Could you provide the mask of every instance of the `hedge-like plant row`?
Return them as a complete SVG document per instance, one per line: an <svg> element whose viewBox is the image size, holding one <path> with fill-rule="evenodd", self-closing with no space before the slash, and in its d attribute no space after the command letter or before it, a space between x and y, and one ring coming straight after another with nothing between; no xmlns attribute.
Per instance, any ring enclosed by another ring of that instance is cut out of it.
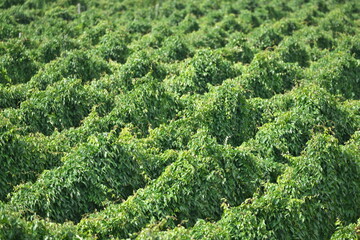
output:
<svg viewBox="0 0 360 240"><path fill-rule="evenodd" d="M359 1L287 0L176 1L134 0L115 1L33 0L3 0L0 7L0 239L277 239L359 239L360 197L360 5Z"/></svg>
<svg viewBox="0 0 360 240"><path fill-rule="evenodd" d="M345 146L339 146L337 140L328 134L317 134L309 140L302 156L290 158L291 164L278 179L276 184L270 183L240 205L236 207L227 207L220 221L215 223L200 221L192 228L178 227L169 231L160 232L157 225L149 227L141 232L137 239L171 239L178 235L183 239L205 238L218 239L282 239L293 238L306 239L310 238L319 239L329 239L334 231L336 220L338 218L351 222L355 221L360 211L359 205L360 183L359 173L360 169L359 159L360 155L359 148L354 148L358 143L358 139L351 139ZM334 238L338 237L336 233Z"/></svg>

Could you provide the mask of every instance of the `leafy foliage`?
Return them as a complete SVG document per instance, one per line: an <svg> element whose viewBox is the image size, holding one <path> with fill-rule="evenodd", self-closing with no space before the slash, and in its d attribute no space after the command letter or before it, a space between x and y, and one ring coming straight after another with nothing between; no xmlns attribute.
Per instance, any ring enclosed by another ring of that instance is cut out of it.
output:
<svg viewBox="0 0 360 240"><path fill-rule="evenodd" d="M1 74L0 83L9 83L13 84L20 83L24 83L30 80L32 76L36 73L37 69L37 65L33 58L30 54L26 49L26 47L24 43L20 41L15 41L7 43L4 47L6 52L0 57L0 64Z"/></svg>
<svg viewBox="0 0 360 240"><path fill-rule="evenodd" d="M293 64L284 62L271 52L264 51L255 55L253 60L240 78L239 80L244 84L246 89L250 90L249 96L253 97L257 97L268 98L274 95L274 94L283 93L287 90L291 89L296 83L298 78L300 78L300 72L297 66Z"/></svg>
<svg viewBox="0 0 360 240"><path fill-rule="evenodd" d="M94 79L100 78L101 74L110 71L110 70L104 61L96 57L85 51L75 50L76 51L67 52L64 57L52 62L44 68L42 69L31 79L30 84L34 87L43 90L48 86L65 78L76 78L80 79L84 82Z"/></svg>
<svg viewBox="0 0 360 240"><path fill-rule="evenodd" d="M359 239L360 195L360 99L359 65L360 53L360 1L291 0L228 0L212 1L128 0L120 1L90 0L5 0L0 3L0 239L283 239Z"/></svg>
<svg viewBox="0 0 360 240"><path fill-rule="evenodd" d="M214 139L209 138L202 132L198 132L190 144L190 150L179 154L178 159L164 170L161 176L149 186L138 192L121 205L110 206L99 214L94 214L83 220L79 225L80 229L86 233L99 233L101 238L106 238L111 235L121 237L125 237L129 234L138 231L143 226L151 220L158 220L167 216L175 216L173 225L188 219L187 225L191 224L198 218L211 218L211 216L219 216L221 211L220 208L221 198L226 198L232 204L236 205L248 196L254 191L256 184L256 176L261 173L257 170L256 162L244 153L238 152L225 147L220 156L216 156L217 148L224 148L215 143ZM200 138L208 144L204 145L198 145L199 139L196 138ZM105 221L98 221L99 218L108 220ZM213 191L213 189L221 189L221 191ZM234 191L235 186L237 190Z"/></svg>

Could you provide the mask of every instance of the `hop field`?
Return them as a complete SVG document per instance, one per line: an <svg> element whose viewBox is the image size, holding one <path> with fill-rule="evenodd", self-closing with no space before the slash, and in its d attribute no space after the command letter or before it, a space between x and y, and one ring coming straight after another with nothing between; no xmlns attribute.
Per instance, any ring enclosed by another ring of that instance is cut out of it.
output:
<svg viewBox="0 0 360 240"><path fill-rule="evenodd" d="M360 1L348 0L86 0L0 0L0 239L28 240L87 239L340 239L360 239Z"/></svg>

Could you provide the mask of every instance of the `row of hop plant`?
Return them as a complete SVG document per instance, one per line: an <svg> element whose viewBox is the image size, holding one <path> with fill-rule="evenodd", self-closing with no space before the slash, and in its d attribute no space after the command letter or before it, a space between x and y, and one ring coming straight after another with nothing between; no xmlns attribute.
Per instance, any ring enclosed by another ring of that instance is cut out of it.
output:
<svg viewBox="0 0 360 240"><path fill-rule="evenodd" d="M183 122L187 125L182 127L185 131L179 134L182 138L186 140L195 132L197 128L205 126L216 139L220 142L237 145L252 136L252 126L246 122L252 118L244 99L238 98L241 94L247 95L241 89L237 81L232 80L230 81L225 81L221 87L215 87L211 88L210 92L204 95L203 99L195 100L194 109L185 110L184 115L188 118ZM165 123L174 117L176 113L176 99L172 95L165 92L159 92L160 89L155 87L153 78L144 78L144 82L136 83L144 89L136 87L123 97L118 98L114 108L98 122L102 126L109 126L96 131L108 131L117 125L122 127L129 122L146 134L150 123L155 127L162 123ZM31 131L38 131L49 124L53 127L60 129L65 128L63 124L67 124L64 120L68 119L74 121L74 117L66 115L60 118L52 116L53 112L43 112L51 101L59 105L54 105L53 109L62 110L64 114L74 113L67 108L72 107L68 102L66 95L61 94L59 100L51 94L49 100L44 102L45 109L40 110L39 114L28 116L25 111L19 111L19 118L15 117L14 111L3 111L4 115L22 121L27 121L27 115L30 122L23 124ZM70 91L68 96L71 102L79 104L87 104L90 100L94 100L93 96L88 96L89 91L84 90L79 81L73 81L75 92ZM341 128L336 130L339 139L344 140L350 135L353 128L346 124L346 115L340 111L339 116L345 116L342 125L338 124ZM44 93L53 93L55 94L69 89L69 82L65 81L65 87L63 91L50 87ZM33 113L35 108L28 108L24 101L21 105L20 110L27 109L29 114ZM86 113L74 123L70 122L68 126L76 126L87 113ZM312 112L306 115L306 120L312 119L311 115L317 110L312 108ZM80 99L76 99L77 95L82 96L87 96L89 100ZM289 113L288 117L293 115L294 119L298 121L297 114ZM39 117L39 122L32 121L34 117ZM217 104L220 104L219 109L224 110L221 114L217 108ZM47 134L47 131L54 131L44 128L43 133ZM80 105L74 105L77 110L81 110ZM177 121L171 125L181 124L181 121ZM330 111L326 109L321 114L326 114ZM8 186L7 190L3 192L7 193L12 187ZM233 95L234 102L228 102ZM80 112L76 112L74 116L78 117ZM332 115L328 122L334 121ZM134 102L128 102L129 96ZM337 110L331 109L333 115ZM9 149L4 152L10 152L14 149ZM318 124L328 124L326 121ZM150 102L145 102L141 99L145 99ZM225 119L218 118L223 115ZM29 178L25 177L21 180L26 180ZM292 151L299 152L299 150L290 150ZM61 121L55 123L56 119ZM88 111L90 111L90 107L87 107ZM21 182L17 179L16 183ZM357 71L357 68L351 69ZM188 100L193 101L191 97ZM29 101L30 105L34 103ZM222 105L227 102L228 105ZM280 155L275 158L279 159ZM59 114L58 110L55 114ZM25 128L25 132L29 130ZM247 128L247 132L243 131ZM189 135L185 134L188 131ZM39 125L32 125L34 123Z"/></svg>
<svg viewBox="0 0 360 240"><path fill-rule="evenodd" d="M48 139L42 135L23 136L21 130L11 124L8 119L1 117L0 120L0 151L1 171L2 173L0 177L0 201L5 200L8 194L13 191L13 187L22 183L34 181L37 179L39 173L46 169L51 169L52 167L60 164L60 158L62 157L63 153L60 148L49 139Z"/></svg>
<svg viewBox="0 0 360 240"><path fill-rule="evenodd" d="M321 125L332 127L339 130L344 135L342 141L347 141L350 136L356 136L355 131L359 126L358 120L354 115L353 111L348 112L353 116L353 120L349 119L347 123L350 131L349 134L343 132L344 130L341 125L344 124L343 119L334 120L338 125L332 126L326 125L332 122L333 115L324 115L318 112L313 108L309 108L309 102L307 108L303 109L302 114L309 111L304 117L302 124L301 120L295 118L287 120L289 115L294 111L294 116L298 116L297 111L300 106L293 106L291 111L278 116L275 120L263 126L255 136L254 141L245 142L240 148L247 152L251 152L260 159L261 176L260 180L278 182L278 176L290 165L294 163L288 160L293 156L298 158L305 157L300 153L306 150L307 142L310 141L315 132L322 131L318 126ZM137 233L138 229L128 230L134 227L125 225L118 229L108 233L108 229L114 229L113 227L119 224L117 216L122 215L115 209L122 209L126 203L109 207L102 212L91 215L88 221L85 217L79 225L81 229L86 223L86 230L105 238L114 234L119 237L125 237L124 232L131 235L132 231ZM165 216L161 219L156 219L157 221L165 221L166 223L164 228L173 227L177 224L168 226L170 220L166 220ZM101 221L96 221L100 215L104 217L108 220L103 226ZM321 108L334 107L330 101L323 99L326 105ZM309 95L307 101L311 102L316 101L314 95ZM332 111L330 109L329 113L333 114L337 111L343 111L341 106L337 106L338 110ZM350 155L353 161L357 159L356 155ZM348 148L353 151L357 143ZM148 219L142 226L151 223ZM199 145L204 146L210 145L203 142ZM145 215L150 218L151 213L146 212ZM141 205L139 211L147 206ZM169 185L166 190L173 189ZM294 126L294 121L300 121ZM358 186L355 186L356 191L359 191ZM135 199L139 196L135 193L134 197ZM112 221L112 215L114 215L114 224ZM137 223L141 222L143 218L141 217ZM153 191L161 187L156 186ZM323 152L318 152L320 157ZM328 93L327 98L332 97ZM352 173L348 174L356 178ZM322 117L324 120L317 120ZM151 188L151 185L144 190ZM316 115L311 118L311 114ZM147 202L147 197L143 201ZM341 204L338 209L342 209ZM126 221L122 218L121 222ZM267 135L269 139L264 138ZM191 146L191 140L188 144ZM356 179L350 183L356 182ZM315 108L320 107L318 104ZM352 208L350 203L349 209ZM215 151L212 155L216 155ZM334 161L338 160L334 157ZM309 133L304 133L309 130ZM224 198L228 198L223 195Z"/></svg>
<svg viewBox="0 0 360 240"><path fill-rule="evenodd" d="M114 234L119 237L125 237L137 232L150 223L161 221L169 229L180 223L190 228L198 218L218 220L222 211L220 207L222 198L226 198L229 205L235 207L252 195L262 180L273 182L272 188L283 190L287 183L280 186L278 175L287 174L297 163L309 167L314 159L306 157L309 146L319 146L312 153L323 159L333 159L336 163L339 158L327 155L318 149L320 144L311 138L315 134L327 138L336 149L341 148L336 141L346 142L352 136L345 148L351 153L328 153L351 157L352 161L343 163L342 167L348 166L345 173L334 166L337 174L343 174L349 178L358 176L347 171L357 171L358 147L357 134L355 130L359 128L359 119L355 116L360 106L349 103L348 107L338 104L330 94L318 87L303 89L300 94L290 94L274 101L266 111L271 111L282 106L284 114L268 114L275 119L260 128L254 139L243 143L239 149L217 143L216 138L212 138L208 129L192 134L189 138L184 149L177 152L169 150L160 155L156 152L148 152L152 145L156 149L167 148L169 143L159 142L159 132L154 130L151 134L151 138L143 142L151 145L143 145L135 140L132 135L124 133L113 144L104 137L91 137L90 142L78 148L63 159L63 166L43 174L35 183L22 186L13 195L10 206L27 211L58 221L70 218L75 221L79 220L82 214L91 211L91 207L101 209L108 199L115 198L123 199L132 194L128 186L115 184L129 181L135 184L138 175L141 185L130 187L134 190L146 185L145 189L140 189L123 203L113 204L81 221L77 227L80 234L93 234L106 238ZM132 173L121 181L113 181L116 177L124 178L115 171L119 166L122 172L138 171L137 175ZM332 128L339 141L330 136L322 134L321 125ZM359 190L355 180L346 180L343 184L355 184L349 191L355 194ZM239 184L245 184L241 194L236 197L233 189L238 189ZM336 212L345 207L353 208L354 203L342 205L338 203ZM128 150L119 155L116 150L117 146L121 148L127 145ZM294 175L299 177L312 172L303 168L301 174ZM89 184L94 192L80 186L85 182ZM300 113L304 116L303 120L296 118L290 118ZM320 100L314 96L321 91L324 97ZM50 189L46 191L41 190L38 194L27 194L31 191L37 191L41 189ZM341 189L349 189L349 186L336 188L341 196ZM193 214L204 206L210 207L198 212L199 216ZM155 170L155 176L150 174L149 168ZM128 139L129 143L121 144L122 139ZM204 179L211 185L203 187ZM192 198L198 201L198 205L193 205ZM92 163L101 166L88 168ZM219 195L214 200L214 193L218 191ZM244 169L245 162L252 165ZM232 177L235 177L233 184L229 187ZM330 225L326 225L330 230L333 224L330 220ZM318 186L326 186L325 180ZM200 189L205 191L203 195L199 194ZM342 198L335 195L334 201ZM103 223L98 218L107 218ZM120 215L124 217L121 221L117 218ZM125 164L124 159L128 159L129 164ZM211 205L203 203L214 201ZM124 158L124 154L133 156ZM239 156L239 165L235 165ZM214 170L208 168L214 164ZM196 191L188 190L192 186ZM244 229L244 235L250 232ZM244 191L250 186L251 191ZM149 179L155 179L146 184ZM320 163L322 168L327 166ZM177 186L183 182L184 186ZM310 161L305 163L304 158ZM239 174L233 173L240 170ZM314 206L311 201L309 206ZM305 132L312 128L311 132ZM334 182L337 178L331 178ZM293 186L301 186L297 183ZM346 213L352 212L346 209ZM271 220L265 220L272 224ZM346 221L351 221L345 217Z"/></svg>
<svg viewBox="0 0 360 240"><path fill-rule="evenodd" d="M190 139L196 132L198 128L206 128L221 144L225 141L235 144L239 143L250 137L251 133L246 133L244 129L251 129L251 122L247 120L247 116L250 116L250 110L241 94L241 90L234 85L227 84L223 86L215 88L202 99L197 100L194 104L194 109L188 109L184 115L184 120L180 120L171 125L180 125L188 131L181 136L181 131L175 135ZM72 175L69 171L73 172L75 164L88 164L91 158L101 158L98 156L90 157L99 152L85 154L89 144L85 144L80 150L73 150L76 151L63 159L64 165L60 166L58 170L54 169L42 177L40 177L35 185L30 184L27 188L38 190L43 188L36 185L45 183L46 181L40 179L53 179L44 185L53 184L52 181L58 182L62 184L56 171L65 171L64 178ZM165 124L165 129L158 131L154 129L150 134L149 140L158 148L166 150L176 146L177 143L166 144L161 141L164 137L160 136L166 134L171 134L171 126L167 128ZM126 121L124 116L128 111L121 111L125 108L115 108L116 111L109 112L110 114L99 119L101 127L107 124L121 124L118 118L121 117ZM59 214L59 211L66 209L62 206L54 209L51 205L46 211L34 210L34 212L55 212L51 216L64 220L67 219L59 216L67 216L71 219L69 214ZM136 126L137 121L143 118L147 119L152 115L144 116L140 110L139 115L135 112L132 119L128 122ZM16 205L20 206L22 201L27 201L28 192L24 190L20 194L24 200L20 201L16 201ZM97 131L101 133L101 129L90 129L87 133L91 139L91 134ZM119 158L114 164L120 164L124 159L116 153L113 154ZM65 193L58 191L54 194L63 198ZM26 203L24 209L32 209L31 203L27 204ZM221 121L224 126L221 128L215 128ZM30 202L39 203L43 201L36 200L29 200ZM135 174L128 176L129 180L135 178ZM109 142L111 140L105 139L102 145ZM123 169L119 172L129 172L130 170ZM100 176L105 175L101 172L95 173ZM120 102L119 106L124 107L124 103ZM54 187L49 186L44 188L54 189ZM67 189L74 188L71 184ZM30 194L34 196L41 196L38 194ZM53 201L58 202L56 196ZM85 129L77 132L83 133ZM187 143L185 143L182 147L186 147ZM137 106L132 110L136 111ZM89 169L96 169L94 166ZM159 118L159 113L155 115ZM90 177L86 179L92 181ZM71 205L69 209L74 209ZM75 208L80 211L80 207ZM157 111L158 107L153 109ZM151 111L147 114L153 114ZM151 101L149 104L154 105ZM64 135L68 134L65 131ZM131 191L126 194L131 194ZM99 197L94 199L100 199ZM131 168L136 169L136 167ZM84 201L90 203L89 201Z"/></svg>
<svg viewBox="0 0 360 240"><path fill-rule="evenodd" d="M7 51L2 57L2 79L3 83L14 83L28 82L31 78L34 86L42 88L62 77L73 76L88 81L99 77L100 72L110 73L109 65L92 55L99 54L106 60L112 59L124 63L130 51L126 44L130 41L120 33L110 33L104 35L98 47L96 47L92 53L84 55L82 51L76 51L64 54L60 60L55 63L51 63L42 68L38 71L38 66L32 59L30 53L25 48L25 43L9 43L3 46ZM248 46L244 41L246 38L240 34L230 35L229 42L220 52L231 61L240 61L247 63L251 61L254 52L251 48L259 44L266 44L260 48L271 47L280 43L279 49L290 52L282 56L288 61L297 62L301 66L307 66L309 57L314 58L313 53L305 53L310 51L303 45L301 49L289 49L294 47L300 48L294 44L300 42L304 35L311 47L312 42L324 45L319 45L320 49L332 49L334 44L331 36L321 36L322 31L318 31L319 27L302 29L297 36L291 38L283 44L281 40L273 42L277 37L273 36L271 32L274 28L267 25L263 27L265 32L261 34L261 29L256 30L248 37L254 42ZM176 60L182 60L193 55L192 51L187 48L183 38L175 38L169 37L162 48L154 54L162 56L171 61ZM51 42L47 46L55 49L44 49L43 55L52 59L60 54L61 48L65 45L66 50L67 40L55 40L58 44ZM291 22L284 21L285 27L281 24L274 24L275 29L280 28L274 31L280 34L285 30L289 34L296 24ZM293 53L297 50L302 52L296 60L290 59L289 54ZM337 26L347 26L348 21L337 23ZM51 69L57 73L53 76L54 73L46 73ZM22 67L25 71L13 71ZM358 46L354 46L353 52L357 51ZM271 42L255 43L258 41L269 41ZM19 66L16 68L12 67L15 63ZM340 28L341 33L346 31ZM349 29L347 32L353 33ZM49 76L52 80L49 81Z"/></svg>
<svg viewBox="0 0 360 240"><path fill-rule="evenodd" d="M204 100L200 100L199 104L200 108L195 107L194 109L190 109L190 115L187 113L184 114L190 117L181 124L181 120L170 124L169 127L173 126L184 130L174 135L181 137L169 145L172 147L181 146L185 146L187 141L196 130L196 129L205 125L209 130L212 136L216 137L219 142L227 142L237 145L250 136L252 136L251 125L247 124L245 120L251 116L247 112L249 111L245 103L245 108L242 107L241 100L238 103L235 97L235 103L230 103L229 107L223 105L219 108L225 111L223 114L217 111L213 112L216 108L212 108L206 109L206 106L214 105L216 107L217 96L219 96L221 100L220 104L225 103L222 101L229 101L231 95L222 95L222 89L231 89L231 83L229 86L225 81L224 86L217 88L213 88L218 91L211 91L204 96ZM171 109L171 104L167 106L162 104L166 103L169 104L168 100L171 95L161 95L160 101L150 102L147 103L142 101L138 102L135 101L140 98L132 97L135 102L125 106L120 97L119 108L117 107L106 116L100 120L101 125L104 126L109 125L109 128L99 129L96 131L107 131L117 125L123 126L127 123L131 123L138 127L144 131L147 131L149 120L154 119L154 127L171 119L174 115L170 114L169 116L164 115L164 118L159 118L160 114L166 114L172 111L163 111L157 112L159 108L154 108L149 113L150 107L156 106L157 103L166 109ZM324 108L326 109L320 111L321 114L327 114L331 112L335 115L342 116L341 121L334 121L333 116L329 116L330 121L336 122L335 128L335 132L338 138L343 141L351 135L351 132L354 126L348 125L348 115L341 111L337 114L337 110ZM12 187L23 181L27 181L34 178L25 176L13 181L9 181L4 189L4 194L6 194L10 191ZM290 113L284 115L284 119L294 119L289 121L295 121L299 122L298 115L304 113L303 108L297 113ZM292 153L301 151L301 144L297 142L295 147L299 150L293 149L288 149ZM312 115L317 109L309 108L313 111L306 115L305 120L313 119ZM5 150L8 154L4 155L4 159L9 159L9 152L19 149L14 147L13 148ZM225 91L224 94L241 94L244 92L237 90L231 92ZM147 109L145 116L141 111L136 113L136 109ZM281 154L273 156L274 159L281 159ZM239 115L241 112L245 113L242 119L238 119ZM37 172L45 168L41 167L31 175L35 176ZM19 169L25 169L29 167L32 169L32 166L24 166ZM159 97L156 92L152 99L155 99ZM227 119L218 119L219 116L225 116ZM234 109L230 109L234 106L238 106L238 110ZM132 108L134 112L129 115L128 113ZM146 91L141 90L137 93L146 93ZM233 114L234 118L229 115L229 119L226 114ZM248 132L242 132L242 129L248 129ZM25 147L25 150L30 150L31 146L29 147ZM129 96L139 96L137 95L133 95L131 91ZM83 103L88 101L78 101L78 103ZM276 152L278 149L269 148ZM324 124L324 122L320 122L317 124ZM171 136L165 135L167 137L171 139ZM264 136L258 139L263 140ZM11 116L11 111L7 113ZM238 123L238 127L233 124ZM223 125L219 126L220 121ZM12 146L14 145L7 144L7 146ZM40 123L41 127L45 125ZM123 101L124 101L128 98L125 97ZM136 90L132 91L136 94ZM165 99L165 103L161 101ZM277 131L277 127L275 126L275 130ZM92 134L88 131L88 135ZM8 174L12 174L11 170ZM154 88L155 91L159 90ZM211 105L203 104L207 103ZM19 145L17 142L15 145Z"/></svg>
<svg viewBox="0 0 360 240"><path fill-rule="evenodd" d="M28 127L31 132L39 131L50 135L54 129L64 129L78 126L81 120L88 115L92 107L100 104L98 111L104 114L112 109L115 103L115 94L126 93L131 96L130 91L136 92L133 88L144 89L152 85L148 82L157 81L164 86L165 101L170 105L177 99L171 101L173 93L179 96L190 93L205 93L211 85L218 85L228 78L235 78L248 92L247 97L257 97L268 98L276 94L284 92L303 82L316 82L334 94L340 94L347 98L359 99L358 79L359 65L357 58L358 47L355 42L354 38L348 38L335 50L326 54L304 71L299 65L308 65L309 61L303 61L309 56L306 52L305 47L296 43L290 38L274 52L266 51L257 53L254 58L248 66L239 68L235 67L217 51L211 50L202 50L196 53L193 58L187 60L180 67L188 70L178 73L174 72L166 65L157 63L146 53L142 51L132 54L126 62L120 68L110 75L110 80L105 77L101 79L101 71L110 71L103 62L97 60L89 54L76 51L70 54L65 58L55 61L48 67L38 73L26 84L22 84L9 87L4 86L0 89L5 97L2 101L2 107L20 107L17 109L4 111L5 115L12 117L17 124ZM333 62L336 67L331 69L325 67ZM143 125L142 130L146 132L149 122ZM95 75L99 80L91 81L91 76ZM165 114L173 116L169 107ZM70 78L78 78L82 80L76 80ZM40 114L35 114L38 110Z"/></svg>
<svg viewBox="0 0 360 240"><path fill-rule="evenodd" d="M77 17L73 1L58 1L59 7L37 12L41 1L25 1L25 15L18 14L18 5L7 9L1 20L8 23L0 30L14 38L13 27L24 29L28 24L44 23L44 27L36 28L36 34L49 36L42 44L28 32L23 32L33 39L8 41L0 46L0 91L5 97L0 99L2 120L0 157L5 174L1 178L1 200L10 201L0 212L5 227L0 228L1 239L39 238L52 235L64 239L80 235L84 237L131 237L145 227L138 238L157 237L170 238L180 234L191 239L202 236L229 238L239 237L286 238L295 236L307 238L312 234L317 238L330 237L337 217L347 224L359 217L358 209L352 208L359 190L357 175L358 140L359 118L359 88L359 49L355 24L357 3L346 3L341 10L321 1L305 4L306 10L296 11L303 3L287 2L252 3L247 5L235 4L230 7L205 1L198 6L177 3L173 13L165 9L175 3L164 3L151 23L146 10L131 11L139 2L110 3L126 14L113 22L105 19L91 7L96 3L80 3L88 10ZM327 180L354 195L350 200L344 199L340 190L331 193L336 197L327 196ZM58 222L69 220L80 222L78 226L52 224L36 219L37 215ZM313 173L320 178L305 181L293 171L306 174ZM283 209L293 209L293 215L284 216L276 223L273 217L283 213ZM281 199L281 208L269 207L276 199ZM231 206L222 217L221 203ZM329 176L323 175L322 168L334 169ZM133 130L132 135L120 130L127 126ZM112 30L123 22L125 31ZM213 224L202 221L196 223L198 218L219 222ZM100 211L81 220L84 215L96 210ZM316 227L309 228L313 218L317 219ZM329 128L332 136L322 133L324 128ZM328 210L329 218L324 217L324 208ZM15 63L20 71L10 68ZM291 17L280 19L292 11ZM343 162L334 161L344 155ZM252 225L240 225L249 220ZM187 228L176 228L179 223ZM308 186L317 186L311 192ZM347 163L355 168L346 169ZM167 229L175 229L167 232L158 232ZM36 12L34 19L28 16ZM305 225L310 231L302 231ZM170 23L176 26L167 29Z"/></svg>
<svg viewBox="0 0 360 240"><path fill-rule="evenodd" d="M233 35L239 32L243 32L250 44L250 48L254 52L277 46L287 36L299 31L297 42L301 42L304 34L311 37L309 44L317 44L322 48L333 48L334 40L340 34L354 34L356 28L352 21L357 17L353 9L360 8L353 3L348 3L342 10L337 9L325 11L315 3L308 3L309 7L305 4L307 11L292 13L291 17L284 18L279 21L268 21L262 20L258 26L252 22L250 33L236 27L237 18L230 20L224 19L225 23L214 28L212 25L206 27L206 21L202 21L207 15L195 17L201 27L191 33L179 33L186 40L184 46L178 49L178 43L171 36L179 32L178 26L172 27L159 21L158 26L151 25L150 32L136 38L134 33L125 27L122 31L114 30L116 24L107 21L93 22L92 16L101 17L97 14L90 11L88 16L81 16L70 21L76 26L82 21L81 27L75 27L79 32L75 37L65 31L61 34L56 32L45 39L40 39L32 32L27 33L29 37L19 40L14 38L6 39L4 47L6 51L2 53L1 68L1 81L13 84L27 82L40 70L44 68L50 61L63 56L69 50L93 48L94 52L106 60L111 59L123 64L131 51L128 46L134 47L137 52L136 46L156 48L164 46L163 52L169 61L176 60L181 60L187 57L187 49L201 48L223 48L227 49ZM34 28L43 25L41 19L46 19L55 14L39 14L34 21ZM20 8L4 16L3 22L17 22L12 18L13 13L24 11ZM304 21L310 17L314 18L312 26L305 26L298 23ZM49 28L55 30L63 28L61 21L54 20L54 26ZM84 80L96 78L98 71L90 71ZM236 16L246 18L247 14L237 11ZM47 28L37 33L43 35L47 32L52 32ZM318 31L311 33L311 27L315 27ZM244 63L249 62L249 56L245 56ZM149 20L144 17L143 21L150 25ZM97 63L93 67L105 68ZM81 35L79 28L85 28ZM269 3L265 6L269 6L275 3ZM236 30L229 32L232 27ZM218 14L221 18L225 14ZM126 18L127 22L133 22ZM229 52L235 49L228 49ZM231 23L236 26L228 25ZM247 46L238 46L245 47L245 52ZM90 22L83 23L86 20ZM251 12L249 14L256 14Z"/></svg>
<svg viewBox="0 0 360 240"><path fill-rule="evenodd" d="M144 229L137 235L137 239L147 239L151 238L168 239L180 236L184 239L204 238L219 239L266 239L271 238L280 239L284 238L315 239L329 239L335 231L337 218L347 223L356 221L359 214L359 197L360 192L359 177L359 133L358 131L347 144L340 146L335 138L325 133L314 135L307 143L302 155L298 157L288 157L291 163L279 178L276 184L270 183L266 184L255 194L237 207L227 207L221 219L213 223L202 220L198 221L195 226L191 228L177 227L172 230L164 231L160 224L153 224ZM355 224L351 224L348 229L335 233L332 239L341 239L341 236L356 236Z"/></svg>

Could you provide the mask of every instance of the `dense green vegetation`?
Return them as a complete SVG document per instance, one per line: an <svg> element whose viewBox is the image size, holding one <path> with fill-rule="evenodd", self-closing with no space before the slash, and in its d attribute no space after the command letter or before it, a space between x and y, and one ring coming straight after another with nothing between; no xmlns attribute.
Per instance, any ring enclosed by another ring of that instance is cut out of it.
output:
<svg viewBox="0 0 360 240"><path fill-rule="evenodd" d="M256 239L360 239L360 2L355 0L215 0L120 0L116 1L74 0L0 0L0 239Z"/></svg>

